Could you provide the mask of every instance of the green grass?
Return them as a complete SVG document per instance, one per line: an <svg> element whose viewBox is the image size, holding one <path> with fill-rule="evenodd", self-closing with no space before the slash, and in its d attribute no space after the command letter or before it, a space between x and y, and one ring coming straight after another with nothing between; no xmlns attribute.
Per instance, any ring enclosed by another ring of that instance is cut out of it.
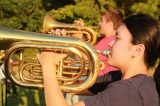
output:
<svg viewBox="0 0 160 106"><path fill-rule="evenodd" d="M0 106L2 106L2 104L4 104L6 99L5 92L5 86L2 86L1 81L0 83Z"/></svg>
<svg viewBox="0 0 160 106"><path fill-rule="evenodd" d="M12 89L10 89L10 93L8 94L7 95L7 106L45 106L45 103L43 90L37 90L22 88L16 86L16 88L17 94L14 94ZM2 86L0 86L0 89L2 89ZM3 102L1 101L2 99L1 98L0 102L1 103ZM0 95L0 99L1 97L2 98L2 95ZM2 104L0 104L0 106L2 105Z"/></svg>

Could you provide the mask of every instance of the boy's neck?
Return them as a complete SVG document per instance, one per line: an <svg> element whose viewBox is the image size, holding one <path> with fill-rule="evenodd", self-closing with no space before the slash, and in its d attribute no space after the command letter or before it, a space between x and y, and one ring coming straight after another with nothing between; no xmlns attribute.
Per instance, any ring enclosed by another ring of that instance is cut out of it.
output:
<svg viewBox="0 0 160 106"><path fill-rule="evenodd" d="M110 31L106 33L105 36L109 37L115 35L115 31Z"/></svg>

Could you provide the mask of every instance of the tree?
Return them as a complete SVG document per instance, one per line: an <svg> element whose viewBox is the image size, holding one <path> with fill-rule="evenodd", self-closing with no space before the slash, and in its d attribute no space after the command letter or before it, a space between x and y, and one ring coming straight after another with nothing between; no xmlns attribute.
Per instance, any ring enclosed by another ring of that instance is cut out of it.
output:
<svg viewBox="0 0 160 106"><path fill-rule="evenodd" d="M160 11L159 13L160 7L160 0L146 0L146 2L141 2L134 4L129 8L132 12L132 14L139 13L143 13L148 14L160 19Z"/></svg>
<svg viewBox="0 0 160 106"><path fill-rule="evenodd" d="M123 11L125 16L129 16L130 15L139 13L143 13L151 15L160 19L160 11L159 13L160 7L160 0L115 0L116 3L118 8L121 8Z"/></svg>
<svg viewBox="0 0 160 106"><path fill-rule="evenodd" d="M34 31L39 32L42 27L43 20L44 16L48 13L51 13L56 20L61 21L67 23L72 23L76 19L82 18L87 26L97 26L100 19L100 14L105 10L104 5L109 5L110 7L117 8L122 10L124 14L124 16L128 16L132 14L141 13L146 13L152 15L152 16L160 18L160 11L159 13L160 7L160 0L0 0L0 24L8 27L12 27L18 29L30 31Z"/></svg>
<svg viewBox="0 0 160 106"><path fill-rule="evenodd" d="M51 10L50 13L52 13L54 18L63 22L70 23L71 23L76 19L82 18L84 21L86 25L97 25L100 19L101 12L105 10L104 7L106 4L110 4L111 6L115 6L115 2L114 4L113 0L106 1L104 0L75 0L75 4L70 4L63 6L65 7L59 7L61 8Z"/></svg>
<svg viewBox="0 0 160 106"><path fill-rule="evenodd" d="M42 23L42 20L45 13L45 9L44 11L43 6L41 2L42 1L36 0L0 0L0 24L7 27L10 27L23 30L33 31L37 31L39 30Z"/></svg>

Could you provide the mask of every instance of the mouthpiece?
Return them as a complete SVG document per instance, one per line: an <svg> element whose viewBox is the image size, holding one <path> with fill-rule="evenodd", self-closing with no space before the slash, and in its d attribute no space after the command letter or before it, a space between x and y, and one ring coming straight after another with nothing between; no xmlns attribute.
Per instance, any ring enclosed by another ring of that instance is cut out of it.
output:
<svg viewBox="0 0 160 106"><path fill-rule="evenodd" d="M95 50L98 51L96 52L105 56L105 57L109 57L107 56L112 52L109 50L101 50L103 51L99 50Z"/></svg>

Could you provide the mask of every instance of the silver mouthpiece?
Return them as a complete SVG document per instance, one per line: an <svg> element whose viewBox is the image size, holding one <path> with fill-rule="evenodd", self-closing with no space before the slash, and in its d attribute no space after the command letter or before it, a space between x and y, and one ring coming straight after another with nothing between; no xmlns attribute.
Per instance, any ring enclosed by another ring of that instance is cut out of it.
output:
<svg viewBox="0 0 160 106"><path fill-rule="evenodd" d="M99 50L95 50L98 51L96 52L105 56L105 57L109 57L107 56L112 52L109 50L101 50L103 51Z"/></svg>

